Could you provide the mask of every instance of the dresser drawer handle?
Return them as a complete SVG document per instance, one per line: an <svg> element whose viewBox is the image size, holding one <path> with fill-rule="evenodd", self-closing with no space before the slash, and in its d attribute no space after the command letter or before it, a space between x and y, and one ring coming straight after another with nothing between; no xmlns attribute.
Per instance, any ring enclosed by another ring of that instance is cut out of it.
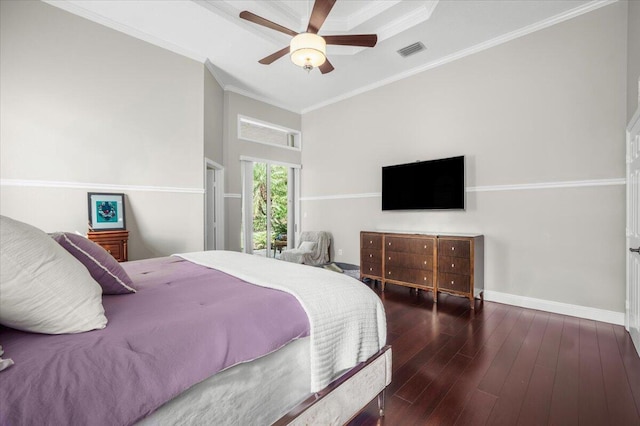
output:
<svg viewBox="0 0 640 426"><path fill-rule="evenodd" d="M388 246L391 246L391 242L390 243L389 241Z"/></svg>
<svg viewBox="0 0 640 426"><path fill-rule="evenodd" d="M451 264L451 267L454 268L455 266L455 264Z"/></svg>
<svg viewBox="0 0 640 426"><path fill-rule="evenodd" d="M391 271L390 272L389 270L388 275L391 275Z"/></svg>
<svg viewBox="0 0 640 426"><path fill-rule="evenodd" d="M427 263L426 259L424 262L425 266Z"/></svg>
<svg viewBox="0 0 640 426"><path fill-rule="evenodd" d="M424 277L424 281L428 280L427 279L427 277Z"/></svg>
<svg viewBox="0 0 640 426"><path fill-rule="evenodd" d="M454 251L455 249L455 247L452 247L451 250Z"/></svg>
<svg viewBox="0 0 640 426"><path fill-rule="evenodd" d="M369 270L372 271L372 267L370 267Z"/></svg>
<svg viewBox="0 0 640 426"><path fill-rule="evenodd" d="M388 257L388 260L391 260L391 257Z"/></svg>
<svg viewBox="0 0 640 426"><path fill-rule="evenodd" d="M111 250L109 249L107 249L107 251L110 255L111 254Z"/></svg>
<svg viewBox="0 0 640 426"><path fill-rule="evenodd" d="M425 250L427 247L427 245L424 245Z"/></svg>
<svg viewBox="0 0 640 426"><path fill-rule="evenodd" d="M451 282L452 286L454 284L454 280L452 280Z"/></svg>
<svg viewBox="0 0 640 426"><path fill-rule="evenodd" d="M370 254L369 257L372 258L372 254Z"/></svg>
<svg viewBox="0 0 640 426"><path fill-rule="evenodd" d="M370 240L370 244L372 244L372 240Z"/></svg>

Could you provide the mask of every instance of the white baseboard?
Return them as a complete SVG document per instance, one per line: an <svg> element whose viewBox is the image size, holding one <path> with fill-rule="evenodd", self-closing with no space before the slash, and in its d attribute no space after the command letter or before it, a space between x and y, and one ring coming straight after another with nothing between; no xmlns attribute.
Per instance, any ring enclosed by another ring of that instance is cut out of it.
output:
<svg viewBox="0 0 640 426"><path fill-rule="evenodd" d="M625 314L622 312L618 312L552 301L527 297L494 291L484 290L484 300L506 304L526 308L533 309L565 315L609 323L619 325L624 325L625 321Z"/></svg>

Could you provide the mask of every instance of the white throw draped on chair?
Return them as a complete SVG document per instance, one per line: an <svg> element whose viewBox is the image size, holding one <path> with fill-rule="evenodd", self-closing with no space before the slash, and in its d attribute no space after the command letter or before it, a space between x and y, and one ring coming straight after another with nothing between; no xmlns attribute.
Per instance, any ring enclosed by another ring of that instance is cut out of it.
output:
<svg viewBox="0 0 640 426"><path fill-rule="evenodd" d="M281 253L281 259L290 262L312 265L327 264L330 260L329 250L331 242L331 235L329 232L321 231L306 231L301 233L300 238L300 242L297 249L286 250ZM312 249L305 248L304 242L311 242L316 244Z"/></svg>

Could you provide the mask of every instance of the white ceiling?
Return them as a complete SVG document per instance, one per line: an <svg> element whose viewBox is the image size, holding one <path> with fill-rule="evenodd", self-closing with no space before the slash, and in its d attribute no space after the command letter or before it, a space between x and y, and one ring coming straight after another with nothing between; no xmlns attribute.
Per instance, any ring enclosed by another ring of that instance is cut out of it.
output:
<svg viewBox="0 0 640 426"><path fill-rule="evenodd" d="M578 0L338 0L320 31L319 35L378 33L378 44L373 48L359 48L329 45L326 54L335 68L333 72L323 75L316 69L308 73L293 64L286 56L269 65L260 65L258 60L287 46L290 36L248 22L238 17L240 11L247 10L298 32L305 31L314 0L280 0L274 1L230 0L49 0L50 4L205 63L224 88L297 112L305 112L470 54L609 4L611 0L592 1ZM416 42L422 42L427 49L404 59L395 51Z"/></svg>

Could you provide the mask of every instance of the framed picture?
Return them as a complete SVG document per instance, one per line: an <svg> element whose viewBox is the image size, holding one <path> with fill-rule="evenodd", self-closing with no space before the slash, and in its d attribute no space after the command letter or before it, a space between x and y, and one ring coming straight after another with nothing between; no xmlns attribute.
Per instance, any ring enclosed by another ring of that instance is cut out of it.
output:
<svg viewBox="0 0 640 426"><path fill-rule="evenodd" d="M125 195L122 193L88 193L89 228L94 231L118 230L122 230L126 229L125 220Z"/></svg>

